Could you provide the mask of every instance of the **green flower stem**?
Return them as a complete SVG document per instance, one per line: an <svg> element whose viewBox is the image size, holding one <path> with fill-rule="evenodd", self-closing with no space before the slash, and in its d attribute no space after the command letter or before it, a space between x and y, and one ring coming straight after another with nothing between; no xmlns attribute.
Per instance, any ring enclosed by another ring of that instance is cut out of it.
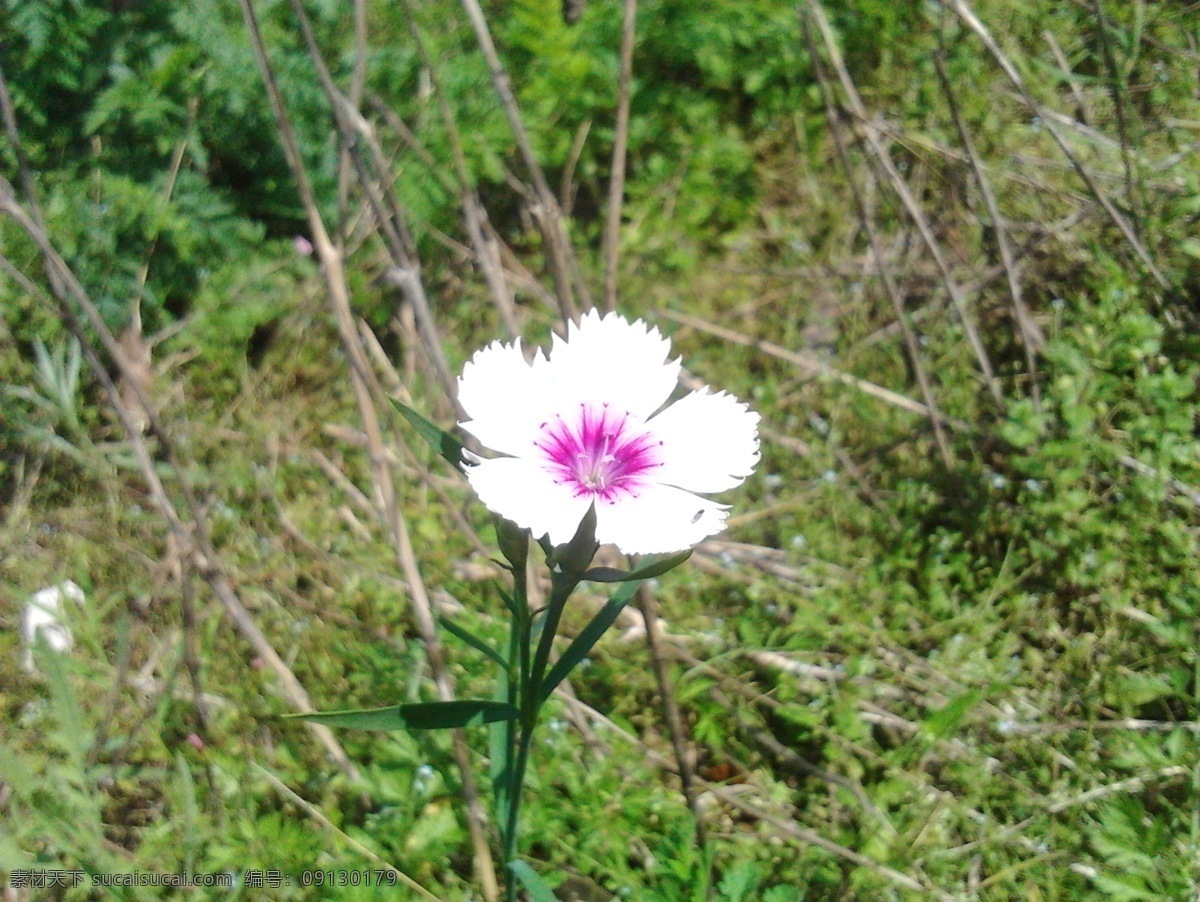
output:
<svg viewBox="0 0 1200 902"><path fill-rule="evenodd" d="M509 650L508 701L521 711L520 719L506 721L504 744L505 758L504 781L504 797L497 800L504 810L500 826L505 870L506 897L511 901L515 899L516 886L513 875L507 872L507 863L515 859L517 852L517 823L520 805L520 788L523 782L528 753L526 717L530 671L530 652L532 621L529 612L527 593L527 564L522 558L513 568L514 585L511 633L512 639Z"/></svg>
<svg viewBox="0 0 1200 902"><path fill-rule="evenodd" d="M514 595L518 603L514 618L513 629L517 634L518 670L517 705L521 715L506 725L506 747L510 754L505 791L507 807L502 833L504 866L516 860L518 853L518 828L522 791L532 747L532 741L542 705L540 687L547 670L555 634L568 598L579 582L579 577L556 572L552 574L551 598L545 612L537 648L531 662L533 618L529 616L525 588L526 573L524 566L513 569L517 586ZM506 875L506 901L513 902L517 899L517 882L510 870ZM514 729L519 729L519 736L513 737ZM515 757L511 756L515 744Z"/></svg>
<svg viewBox="0 0 1200 902"><path fill-rule="evenodd" d="M506 873L506 902L515 902L517 895L517 880L507 866L518 858L518 819L521 801L521 790L528 762L537 712L528 723L523 716L521 720L521 733L515 761L510 771L511 781L508 791L508 808L504 842L504 862Z"/></svg>
<svg viewBox="0 0 1200 902"><path fill-rule="evenodd" d="M571 593L580 581L578 576L556 572L552 574L552 585L551 598L547 608L536 654L534 658L532 671L530 705L536 705L541 683L545 676L555 636L563 611Z"/></svg>

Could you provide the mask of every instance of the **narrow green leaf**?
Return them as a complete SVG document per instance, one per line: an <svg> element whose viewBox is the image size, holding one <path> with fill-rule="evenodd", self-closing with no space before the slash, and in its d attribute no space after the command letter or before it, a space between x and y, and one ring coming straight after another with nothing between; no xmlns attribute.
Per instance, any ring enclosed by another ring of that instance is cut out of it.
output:
<svg viewBox="0 0 1200 902"><path fill-rule="evenodd" d="M692 549L687 550L664 556L651 556L645 559L640 566L631 571L626 571L614 568L602 567L592 568L583 573L583 579L595 582L622 582L649 579L663 574L686 561L692 555Z"/></svg>
<svg viewBox="0 0 1200 902"><path fill-rule="evenodd" d="M495 722L488 726L489 734L488 740L489 768L489 776L495 796L495 809L498 813L507 811L508 801L508 785L510 781L511 753L510 732L512 728L512 721Z"/></svg>
<svg viewBox="0 0 1200 902"><path fill-rule="evenodd" d="M549 887L528 863L520 860L516 860L508 863L507 867L519 880L534 902L556 902L556 898Z"/></svg>
<svg viewBox="0 0 1200 902"><path fill-rule="evenodd" d="M502 670L507 668L507 664L499 652L482 639L456 623L447 617L440 617L438 622L452 634L473 648L482 653L500 666Z"/></svg>
<svg viewBox="0 0 1200 902"><path fill-rule="evenodd" d="M625 582L617 590L605 605L575 638L547 674L538 688L539 702L544 702L558 685L590 651L594 645L615 620L621 611L633 597L638 586L638 582Z"/></svg>
<svg viewBox="0 0 1200 902"><path fill-rule="evenodd" d="M414 427L425 441L438 452L440 456L453 466L461 470L465 461L463 446L455 437L441 429L411 408L392 397L391 402L400 414Z"/></svg>
<svg viewBox="0 0 1200 902"><path fill-rule="evenodd" d="M510 593L501 588L496 587L509 612L517 617L521 612L518 602Z"/></svg>
<svg viewBox="0 0 1200 902"><path fill-rule="evenodd" d="M301 719L326 725L379 730L415 730L455 728L515 719L520 713L510 704L488 700L473 699L456 701L407 704L374 709L365 709L285 715L288 719Z"/></svg>

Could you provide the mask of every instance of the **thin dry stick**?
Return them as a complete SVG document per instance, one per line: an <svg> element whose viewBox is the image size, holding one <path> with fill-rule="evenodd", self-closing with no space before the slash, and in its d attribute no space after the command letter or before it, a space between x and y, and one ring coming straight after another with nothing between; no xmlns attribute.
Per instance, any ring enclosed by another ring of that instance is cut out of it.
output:
<svg viewBox="0 0 1200 902"><path fill-rule="evenodd" d="M531 179L537 204L533 212L541 225L549 256L563 320L575 320L578 314L573 288L578 291L585 310L592 306L589 292L580 274L558 205L534 152L523 122L510 80L500 58L478 0L461 0L489 69L493 85L517 143L518 149Z"/></svg>
<svg viewBox="0 0 1200 902"><path fill-rule="evenodd" d="M427 353L447 397L453 401L456 393L454 378L449 369L421 278L415 243L408 229L406 218L389 191L386 201L375 180L366 173L360 156L355 150L354 135L360 136L372 152L380 176L388 170L371 126L352 103L337 88L325 63L300 0L291 0L310 57L331 107L342 143L351 148L350 157L356 168L358 177L381 227L394 265L389 274L395 284L402 289L412 305ZM319 214L314 206L310 220ZM385 205L394 214L386 215ZM296 162L302 165L297 153Z"/></svg>
<svg viewBox="0 0 1200 902"><path fill-rule="evenodd" d="M1045 127L1093 196L1100 204L1133 249L1147 271L1162 288L1169 288L1169 282L1127 220L1116 208L1067 144L1061 133L1030 92L1018 70L1003 52L993 37L964 0L939 0L958 16L970 30L974 32L1021 95L1032 114L1039 116Z"/></svg>
<svg viewBox="0 0 1200 902"><path fill-rule="evenodd" d="M367 7L366 0L354 0L354 66L350 72L350 84L349 99L350 107L362 110L362 95L366 89L367 67ZM341 157L343 164L349 163L349 151ZM348 194L349 187L348 182L344 189ZM343 191L343 186L338 184L338 191ZM343 134L343 143L347 135Z"/></svg>
<svg viewBox="0 0 1200 902"><path fill-rule="evenodd" d="M208 730L208 707L205 700L207 694L203 691L202 670L199 637L199 625L196 617L193 578L190 563L185 557L178 556L177 575L180 588L182 646L182 659L189 676L193 692L194 704L198 717L200 728Z"/></svg>
<svg viewBox="0 0 1200 902"><path fill-rule="evenodd" d="M350 376L368 442L368 457L386 525L394 539L397 559L409 583L409 595L419 632L426 650L440 699L453 699L453 686L445 665L434 619L391 478L384 442L372 398L374 374L357 337L342 262L325 229L269 59L250 0L239 0L255 56L269 96L283 148L306 211L344 349L351 364ZM474 781L469 751L462 730L454 730L453 747L468 812L467 822L472 839L477 874L487 899L498 899L499 891L484 824L487 820Z"/></svg>
<svg viewBox="0 0 1200 902"><path fill-rule="evenodd" d="M187 468L181 463L175 447L142 387L130 379L133 400L139 407L182 494L190 519L185 523L168 494L146 444L137 415L122 399L120 391L88 340L88 336L71 303L78 305L120 373L127 373L127 366L118 344L93 303L43 231L16 201L10 184L0 176L0 213L5 213L25 231L39 248L48 271L54 272L50 282L64 292L58 298L59 312L72 335L79 341L91 371L102 386L125 431L153 499L182 548L190 549L195 568L203 575L245 638L279 678L285 694L296 709L303 712L314 710L305 690L262 632L233 589L211 541L206 520L186 478ZM327 726L317 724L308 725L341 769L356 780L358 772Z"/></svg>
<svg viewBox="0 0 1200 902"><path fill-rule="evenodd" d="M1003 732L1008 735L1044 736L1078 731L1082 732L1097 730L1123 730L1133 732L1169 732L1181 730L1200 736L1200 721L1156 721L1134 718L1125 718L1106 721L1074 721L1049 724L1045 723L1007 723Z"/></svg>
<svg viewBox="0 0 1200 902"><path fill-rule="evenodd" d="M351 72L351 83L349 91L349 103L357 109L361 106L365 82L367 58L367 21L365 0L353 0L354 28L354 60ZM348 224L350 219L349 210L352 164L349 147L343 139L339 148L337 195L338 220L336 242L340 252L345 252L346 238L349 231Z"/></svg>
<svg viewBox="0 0 1200 902"><path fill-rule="evenodd" d="M800 13L801 22L808 50L817 78L838 157L857 207L862 225L867 235L873 259L902 331L906 350L924 400L924 410L930 418L935 440L945 465L952 466L953 458L942 425L942 417L936 405L930 383L921 360L918 341L907 316L903 301L890 273L880 239L853 171L841 132L840 122L825 71L812 36L808 18Z"/></svg>
<svg viewBox="0 0 1200 902"><path fill-rule="evenodd" d="M572 214L573 205L576 191L574 183L574 174L580 158L585 148L587 139L593 123L589 117L576 130L561 177L559 192L559 202L564 216L569 218Z"/></svg>
<svg viewBox="0 0 1200 902"><path fill-rule="evenodd" d="M1070 63L1057 41L1053 33L1047 29L1042 33L1057 64L1064 73L1065 79L1075 104L1076 117L1083 125L1090 125L1091 117L1086 100L1076 78L1074 78Z"/></svg>
<svg viewBox="0 0 1200 902"><path fill-rule="evenodd" d="M442 120L447 132L458 183L457 187L465 225L475 258L482 271L493 301L510 337L515 338L520 334L512 295L505 277L497 244L485 233L486 214L473 187L457 123L436 68L422 38L409 0L402 1L409 30L425 69L429 72L434 93L438 101ZM432 169L440 174L441 168L433 161Z"/></svg>
<svg viewBox="0 0 1200 902"><path fill-rule="evenodd" d="M1044 346L1045 338L1024 302L1015 256L1008 233L989 179L977 152L970 134L962 118L955 93L945 70L943 56L940 52L934 55L935 67L953 119L977 180L986 206L1008 281L1013 311L1021 336L1031 383L1031 392L1035 408L1041 409L1041 398L1036 355Z"/></svg>
<svg viewBox="0 0 1200 902"><path fill-rule="evenodd" d="M152 343L146 341L143 334L142 301L152 259L156 251L161 231L161 226L152 236L136 276L129 302L130 323L121 335L122 350L127 354L126 363L129 371L146 384L152 379L151 365ZM169 166L161 202L164 210L169 206L189 143L186 137L176 144ZM199 105L199 97L193 97L188 104L189 111L188 132L194 127ZM118 384L125 383L124 377Z"/></svg>
<svg viewBox="0 0 1200 902"><path fill-rule="evenodd" d="M540 285L523 266L491 225L486 212L472 188L470 205L463 208L472 215L466 220L468 231L476 227L481 231L479 237L471 236L472 245L478 240L479 246L472 251L484 272L495 301L501 308L501 314L512 338L521 332L516 323L516 310L509 287L509 281L525 289L552 311L559 311L560 307L557 298ZM426 166L431 175L449 192L462 191L463 178L469 179L463 158L459 185L444 174L442 166L436 162L420 140L400 117L378 97L371 96L372 106ZM452 116L446 124L453 143L461 144ZM457 252L468 254L468 249L446 237L444 242ZM449 108L445 98L438 94L446 116ZM434 231L434 235L441 240L439 233ZM457 156L460 151L451 151Z"/></svg>
<svg viewBox="0 0 1200 902"><path fill-rule="evenodd" d="M754 819L771 825L779 831L780 835L806 845L816 846L836 856L873 872L900 887L917 892L934 893L939 899L951 899L944 893L935 891L917 879L895 870L853 850L827 839L818 833L743 800L733 789L696 778L696 782L702 789ZM663 755L585 703L576 699L567 702L579 707L582 713L633 744L644 758L669 772L673 771L671 762Z"/></svg>
<svg viewBox="0 0 1200 902"><path fill-rule="evenodd" d="M1077 795L1048 804L1045 809L1018 822L1006 826L982 839L947 850L937 857L956 857L979 847L1005 841L1010 837L1020 833L1038 819L1047 816L1052 816L1110 795L1142 791L1149 782L1169 781L1191 775L1191 769L1177 764L1109 784L1100 785Z"/></svg>
<svg viewBox="0 0 1200 902"><path fill-rule="evenodd" d="M156 230L150 242L144 259L137 273L132 301L133 315L140 333L141 314L140 308L143 291L148 277L151 260L155 252L162 228ZM189 142L186 137L177 143L173 151L161 202L164 208L170 203ZM199 106L199 97L193 97L188 106L189 114L188 131L194 126Z"/></svg>
<svg viewBox="0 0 1200 902"><path fill-rule="evenodd" d="M29 204L33 221L40 227L42 223L40 206L37 202L36 182L18 131L16 117L6 79L0 66L0 117L2 117L5 132L18 163L18 181L21 186L23 194Z"/></svg>
<svg viewBox="0 0 1200 902"><path fill-rule="evenodd" d="M693 768L682 721L663 653L661 627L653 594L644 582L638 588L635 597L645 625L645 637L659 693L663 717L668 727L681 784L681 788L696 825L696 843L702 850L707 844L707 831L695 789Z"/></svg>
<svg viewBox="0 0 1200 902"><path fill-rule="evenodd" d="M887 176L890 183L914 223L940 274L990 392L998 407L1004 408L1004 398L990 362L989 357L967 307L965 296L953 275L933 229L915 197L884 146L841 56L841 52L822 9L816 0L808 0L808 8L812 19L821 35L830 59L853 113L863 124L862 133L876 160Z"/></svg>
<svg viewBox="0 0 1200 902"><path fill-rule="evenodd" d="M36 181L21 140L14 109L2 65L0 65L0 116L3 120L5 132L18 164L18 177L32 222L40 229L45 228L37 193ZM61 299L67 296L67 288L59 280L57 269L44 259L43 266L55 297Z"/></svg>
<svg viewBox="0 0 1200 902"><path fill-rule="evenodd" d="M1093 0L1093 4L1102 51L1109 77L1109 90L1113 100L1125 179L1126 205L1135 214L1131 224L1136 232L1141 232L1140 223L1136 213L1137 201L1126 109L1124 88L1112 49L1101 0Z"/></svg>
<svg viewBox="0 0 1200 902"><path fill-rule="evenodd" d="M613 311L616 307L618 287L619 249L620 224L624 192L630 111L630 103L637 0L625 0L620 55L620 69L618 87L618 101L608 208L603 247L605 264L604 310Z"/></svg>
<svg viewBox="0 0 1200 902"><path fill-rule="evenodd" d="M873 123L878 134L888 141L893 142L909 150L922 149L930 151L949 160L960 163L968 162L965 155L929 136L906 131L886 121L877 121ZM1031 173L1023 171L1019 168L1002 168L996 175L1005 181L1022 186L1034 192L1084 201L1088 200L1088 195L1036 177ZM1098 143L1111 142L1108 137L1069 117L1061 117Z"/></svg>
<svg viewBox="0 0 1200 902"><path fill-rule="evenodd" d="M347 834L330 820L320 809L300 796L271 771L255 763L254 767L281 793L329 831L343 840L353 849L389 873L395 876L397 880L422 898L438 902L442 900L406 874L383 859L375 852L359 841Z"/></svg>
<svg viewBox="0 0 1200 902"><path fill-rule="evenodd" d="M930 419L937 429L944 422L961 429L969 429L968 424L949 419L930 403L923 404L908 397L835 368L816 357L802 352L792 351L765 340L759 340L708 321L672 310L665 309L658 312L664 317L679 323L711 334L733 343L754 348L764 353L793 364L811 376L821 376L832 379L894 406Z"/></svg>
<svg viewBox="0 0 1200 902"><path fill-rule="evenodd" d="M556 296L543 287L508 246L489 221L486 211L476 198L479 225L483 232L483 245L498 252L501 281L510 281L534 296L551 311L560 312L561 306ZM428 172L443 188L452 193L459 189L454 180L445 174L443 165L438 163L408 125L376 95L370 95L371 104L376 111L427 168ZM470 249L436 229L431 229L431 235L454 252L467 256L471 253ZM529 190L506 171L513 190L525 197L530 198Z"/></svg>

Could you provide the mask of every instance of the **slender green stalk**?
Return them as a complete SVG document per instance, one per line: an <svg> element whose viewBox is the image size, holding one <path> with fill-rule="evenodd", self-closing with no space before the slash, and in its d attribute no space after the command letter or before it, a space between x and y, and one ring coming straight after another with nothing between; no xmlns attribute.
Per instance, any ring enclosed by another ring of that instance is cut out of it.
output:
<svg viewBox="0 0 1200 902"><path fill-rule="evenodd" d="M552 585L551 598L545 613L537 650L533 661L530 703L536 706L541 682L545 676L554 639L563 610L570 595L579 582L579 577L555 572L552 576Z"/></svg>
<svg viewBox="0 0 1200 902"><path fill-rule="evenodd" d="M506 721L504 727L504 767L501 779L497 781L498 806L502 813L501 832L504 865L515 858L517 851L517 822L525 765L528 755L528 742L525 737L530 731L526 725L530 677L530 650L531 618L529 614L527 591L527 564L522 560L513 569L514 583L512 621L510 632L509 661L507 700L522 712L517 720ZM516 886L511 873L505 873L506 899L515 900Z"/></svg>
<svg viewBox="0 0 1200 902"><path fill-rule="evenodd" d="M518 820L522 795L521 791L528 762L536 719L536 710L532 719L526 722L524 715L521 719L521 733L515 761L510 771L511 781L508 790L508 807L504 837L503 863L507 872L505 881L507 902L516 902L517 881L508 867L509 863L516 860L518 853Z"/></svg>
<svg viewBox="0 0 1200 902"><path fill-rule="evenodd" d="M520 716L506 725L507 749L510 755L506 772L505 798L506 808L502 833L504 866L515 860L519 852L518 828L523 786L531 752L533 735L542 705L540 687L547 669L555 635L567 600L579 581L578 577L553 572L551 598L543 616L541 632L536 651L531 662L533 619L528 616L524 586L525 573L522 568L513 575L522 584L515 595L519 605L514 614L514 632L518 632L517 651L519 658L517 696ZM517 882L510 871L506 876L506 901L516 901ZM516 755L512 756L514 723L520 731L515 741Z"/></svg>

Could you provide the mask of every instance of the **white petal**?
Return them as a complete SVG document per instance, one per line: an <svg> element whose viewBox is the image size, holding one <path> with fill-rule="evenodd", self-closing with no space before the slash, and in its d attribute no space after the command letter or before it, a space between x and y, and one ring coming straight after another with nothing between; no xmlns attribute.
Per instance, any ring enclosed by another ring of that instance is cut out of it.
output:
<svg viewBox="0 0 1200 902"><path fill-rule="evenodd" d="M696 492L714 493L727 490L739 484L751 473L759 458L757 431L759 415L727 393L710 394L707 387L681 398L648 422L647 427L662 443L662 465L654 474L655 481Z"/></svg>
<svg viewBox="0 0 1200 902"><path fill-rule="evenodd" d="M485 461L465 470L468 480L485 506L522 527L530 529L535 539L548 534L552 543L556 545L568 542L572 539L591 502L590 497L576 497L569 487L555 484L552 476L539 463L517 458L499 458Z"/></svg>
<svg viewBox="0 0 1200 902"><path fill-rule="evenodd" d="M548 388L556 392L559 405L569 407L580 402L597 404L608 403L616 410L625 411L644 421L666 401L677 383L680 366L679 360L669 361L670 341L640 320L631 323L613 312L603 317L593 310L585 314L578 325L571 325L566 341L556 336L549 356L545 380Z"/></svg>
<svg viewBox="0 0 1200 902"><path fill-rule="evenodd" d="M460 424L485 446L499 452L518 455L530 453L538 424L545 418L538 400L546 397L542 385L546 361L540 350L535 354L532 364L526 362L519 341L510 344L496 342L477 352L466 365L458 381L458 400L470 419Z"/></svg>
<svg viewBox="0 0 1200 902"><path fill-rule="evenodd" d="M621 497L613 503L597 501L597 542L615 544L622 552L634 554L660 553L682 550L723 529L727 506L670 486L653 484L640 488L636 497Z"/></svg>

